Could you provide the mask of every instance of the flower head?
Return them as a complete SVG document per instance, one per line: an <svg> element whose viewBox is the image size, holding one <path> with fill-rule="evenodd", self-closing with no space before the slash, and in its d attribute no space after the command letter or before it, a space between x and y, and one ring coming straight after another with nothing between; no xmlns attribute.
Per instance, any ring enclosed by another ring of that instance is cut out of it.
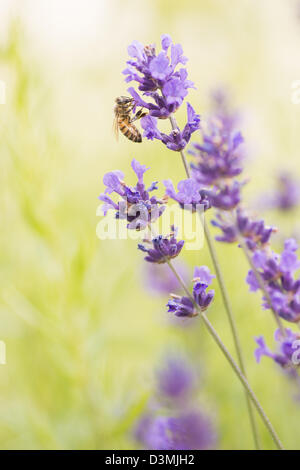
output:
<svg viewBox="0 0 300 470"><path fill-rule="evenodd" d="M179 356L172 355L167 358L162 367L157 371L155 393L154 399L139 419L135 431L135 437L144 449L153 450L183 450L187 449L192 450L213 448L216 444L216 435L213 423L209 416L202 411L196 398L196 394L199 384L197 379L198 375L194 366Z"/></svg>
<svg viewBox="0 0 300 470"><path fill-rule="evenodd" d="M135 101L136 105L148 109L151 116L164 119L177 110L188 93L188 88L193 87L193 83L187 79L187 73L186 69L182 67L177 69L180 64L185 66L187 59L183 54L182 46L179 44L173 44L169 35L163 35L161 38L161 44L162 50L157 54L155 45L143 46L139 41L134 41L128 48L128 53L131 58L127 62L127 67L123 72L126 82L135 81L138 85L138 90L143 93L145 100L140 96L133 87L128 89ZM144 101L149 97L151 101Z"/></svg>
<svg viewBox="0 0 300 470"><path fill-rule="evenodd" d="M230 185L227 184L219 189L216 188L208 192L207 193L212 206L218 209L225 211L231 210L238 206L241 200L240 188L242 184L237 181L235 181Z"/></svg>
<svg viewBox="0 0 300 470"><path fill-rule="evenodd" d="M196 375L194 369L184 360L175 356L171 356L166 362L157 372L157 387L158 397L170 400L177 405L180 402L184 404L194 390L195 386Z"/></svg>
<svg viewBox="0 0 300 470"><path fill-rule="evenodd" d="M176 241L176 231L173 225L171 233L167 236L160 235L153 238L152 240L144 239L144 244L139 244L138 247L143 252L147 253L145 260L152 263L156 263L160 264L164 263L173 258L177 257L181 251L184 244L184 240ZM149 244L149 248L145 248L145 244Z"/></svg>
<svg viewBox="0 0 300 470"><path fill-rule="evenodd" d="M143 175L149 169L135 160L132 160L132 167L137 176L138 181L135 187L127 186L123 180L124 176L122 172L117 170L104 175L103 182L106 186L105 192L99 196L99 199L104 202L103 208L104 216L110 208L116 211L116 218L123 219L127 219L128 223L127 227L130 229L139 230L146 228L148 224L154 221L161 216L165 208L163 200L158 199L154 196L150 197L149 193L157 189L156 182L152 184L147 190L143 180ZM116 193L122 198L119 202L115 202L106 194Z"/></svg>
<svg viewBox="0 0 300 470"><path fill-rule="evenodd" d="M141 124L144 130L143 136L148 138L150 140L156 139L160 140L171 150L176 151L180 151L184 149L190 140L191 136L194 132L200 128L200 116L196 113L191 105L187 102L187 123L182 131L178 128L172 130L170 134L168 135L159 131L157 127L157 119L149 114L141 119Z"/></svg>
<svg viewBox="0 0 300 470"><path fill-rule="evenodd" d="M300 204L300 194L299 181L296 180L293 175L285 171L283 171L277 176L276 181L276 186L274 190L268 194L262 195L265 202L264 206L267 208L274 208L283 211L291 210L296 207Z"/></svg>
<svg viewBox="0 0 300 470"><path fill-rule="evenodd" d="M299 269L300 265L296 252L297 250L297 243L292 238L285 241L284 251L280 255L270 250L256 250L253 255L252 259L255 266L260 275L271 300L273 310L281 317L290 322L298 322L300 319L300 279L295 279L295 272ZM257 280L254 272L250 270L247 277L247 281L251 291L255 291L261 288ZM264 297L264 308L270 309L269 301Z"/></svg>
<svg viewBox="0 0 300 470"><path fill-rule="evenodd" d="M218 212L215 220L212 221L212 225L220 228L223 234L216 237L217 240L228 243L233 243L237 241L240 234L246 243L248 248L253 251L259 248L262 248L268 243L272 233L276 231L275 227L266 226L264 220L256 220L252 218L244 211L238 207L235 214L235 220L223 213Z"/></svg>
<svg viewBox="0 0 300 470"><path fill-rule="evenodd" d="M199 315L199 309L196 307L199 307L201 311L205 311L208 307L212 301L214 296L214 290L206 291L214 276L215 275L211 275L209 269L205 266L199 267L201 268L195 267L194 277L193 298L185 296L179 296L171 293L171 298L168 302L167 307L168 307L168 311L179 317L193 317Z"/></svg>
<svg viewBox="0 0 300 470"><path fill-rule="evenodd" d="M243 184L234 179L242 172L241 162L243 157L243 138L240 132L235 129L236 122L236 118L228 112L226 102L223 94L218 93L214 98L214 102L217 106L217 108L212 116L208 119L207 125L201 127L202 139L202 143L195 143L189 153L194 156L194 161L191 165L191 175L199 185L209 190L209 196L212 206L224 211L233 209L237 207L241 200L241 188Z"/></svg>
<svg viewBox="0 0 300 470"><path fill-rule="evenodd" d="M297 377L296 366L300 365L300 334L292 332L290 329L286 329L284 336L280 330L276 330L275 335L275 339L277 343L277 351L273 352L267 347L264 338L261 336L256 338L256 342L258 347L255 351L256 362L260 362L262 356L266 356L272 358L273 360L290 374Z"/></svg>
<svg viewBox="0 0 300 470"><path fill-rule="evenodd" d="M202 209L207 210L210 206L210 202L207 191L199 189L199 184L191 178L180 181L177 186L178 192L175 191L173 184L171 180L167 180L163 181L166 189L166 195L174 200L179 203L181 208L188 208L193 211L197 210L197 206L201 206Z"/></svg>
<svg viewBox="0 0 300 470"><path fill-rule="evenodd" d="M210 119L207 131L202 128L203 143L199 144L193 144L193 148L190 152L195 158L195 162L191 165L193 177L201 184L217 186L225 181L237 176L242 172L241 161L243 157L243 150L242 148L243 138L240 132L231 128L225 117L216 116Z"/></svg>
<svg viewBox="0 0 300 470"><path fill-rule="evenodd" d="M139 429L136 435L139 439L146 449L155 450L202 450L211 448L216 445L216 435L210 419L196 408L170 416L157 416L151 419L148 414L141 425L139 423ZM141 426L143 430L141 431Z"/></svg>
<svg viewBox="0 0 300 470"><path fill-rule="evenodd" d="M208 287L212 282L212 281L216 276L210 273L210 271L208 267L204 265L199 267L196 266L194 270L194 277L193 281L199 281L207 285Z"/></svg>

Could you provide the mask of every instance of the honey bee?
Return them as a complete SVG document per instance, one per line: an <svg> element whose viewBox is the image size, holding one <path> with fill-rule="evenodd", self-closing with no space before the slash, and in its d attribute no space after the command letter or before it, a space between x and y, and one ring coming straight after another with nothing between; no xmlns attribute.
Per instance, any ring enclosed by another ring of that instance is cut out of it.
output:
<svg viewBox="0 0 300 470"><path fill-rule="evenodd" d="M134 116L130 116L135 105L134 99L129 97L121 96L117 98L116 97L114 111L115 115L114 124L114 130L117 139L119 129L123 134L126 137L130 140L138 143L142 142L142 137L140 132L137 128L133 123L135 121L141 118L147 114L141 108Z"/></svg>

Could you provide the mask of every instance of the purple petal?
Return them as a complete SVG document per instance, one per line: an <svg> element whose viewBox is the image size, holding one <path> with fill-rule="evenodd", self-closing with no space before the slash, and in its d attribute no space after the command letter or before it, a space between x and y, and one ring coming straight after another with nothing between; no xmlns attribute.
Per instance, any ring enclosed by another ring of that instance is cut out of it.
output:
<svg viewBox="0 0 300 470"><path fill-rule="evenodd" d="M138 41L134 40L127 48L129 56L139 59L141 61L143 60L144 56L144 46Z"/></svg>
<svg viewBox="0 0 300 470"><path fill-rule="evenodd" d="M161 44L163 49L166 50L169 48L172 43L171 37L167 34L165 34L161 36Z"/></svg>
<svg viewBox="0 0 300 470"><path fill-rule="evenodd" d="M206 266L204 265L200 267L195 267L194 274L194 278L200 278L200 281L207 284L207 285L211 284L212 280L217 276L211 274L209 268Z"/></svg>
<svg viewBox="0 0 300 470"><path fill-rule="evenodd" d="M133 159L131 163L132 168L136 174L138 178L139 183L143 183L143 174L150 168L148 167L147 169L146 165L142 165L135 159Z"/></svg>
<svg viewBox="0 0 300 470"><path fill-rule="evenodd" d="M157 57L153 58L151 61L149 68L151 74L154 78L159 80L163 80L170 74L171 70L169 66L169 60L165 53L166 52L160 52Z"/></svg>
<svg viewBox="0 0 300 470"><path fill-rule="evenodd" d="M121 195L124 193L124 188L121 182L124 178L124 174L121 171L117 170L115 171L109 172L105 174L103 178L103 182L107 187L104 192L109 194L113 192L116 192Z"/></svg>

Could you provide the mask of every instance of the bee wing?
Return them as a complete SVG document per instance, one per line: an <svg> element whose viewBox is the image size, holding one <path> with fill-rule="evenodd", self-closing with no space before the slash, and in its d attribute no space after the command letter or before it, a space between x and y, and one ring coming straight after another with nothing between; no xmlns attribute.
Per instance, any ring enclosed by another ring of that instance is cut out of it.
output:
<svg viewBox="0 0 300 470"><path fill-rule="evenodd" d="M116 140L118 140L119 132L119 130L118 119L116 115L113 121L113 131L115 135Z"/></svg>

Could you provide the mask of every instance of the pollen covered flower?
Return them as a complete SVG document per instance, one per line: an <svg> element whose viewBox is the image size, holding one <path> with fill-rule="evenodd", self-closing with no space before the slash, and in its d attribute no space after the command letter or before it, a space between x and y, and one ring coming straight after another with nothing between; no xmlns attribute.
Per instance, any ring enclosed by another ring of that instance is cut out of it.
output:
<svg viewBox="0 0 300 470"><path fill-rule="evenodd" d="M275 335L275 339L277 343L277 351L273 352L267 347L264 339L262 336L255 338L258 347L255 351L256 362L260 362L262 356L266 356L272 359L281 367L291 375L297 377L296 367L300 365L300 333L295 333L289 329L285 329L285 336L279 331L281 330L276 330Z"/></svg>
<svg viewBox="0 0 300 470"><path fill-rule="evenodd" d="M182 103L188 93L188 89L193 87L193 83L187 79L187 72L185 68L177 66L186 65L187 59L183 54L182 45L173 43L169 35L162 35L161 40L161 44L162 50L157 54L155 45L146 46L135 40L128 48L128 53L131 59L127 61L127 67L123 72L126 82L135 81L138 85L138 90L143 93L144 99L139 95L133 87L127 89L135 101L136 105L148 109L150 115L162 119L168 118L171 113L175 112ZM151 99L150 103L147 98Z"/></svg>
<svg viewBox="0 0 300 470"><path fill-rule="evenodd" d="M171 299L167 302L168 311L179 317L193 317L198 315L199 313L197 306L200 307L200 311L205 311L213 300L214 294L214 290L206 290L215 276L210 274L209 269L205 266L201 267L196 267L194 273L193 298L171 294Z"/></svg>
<svg viewBox="0 0 300 470"><path fill-rule="evenodd" d="M169 236L165 236L161 235L154 237L151 241L147 239L144 239L144 244L139 244L138 247L143 252L147 253L147 255L144 259L149 262L154 263L162 264L173 258L177 257L181 251L184 244L184 240L176 241L176 231L173 225L171 228L172 230ZM145 244L149 244L149 248L146 248Z"/></svg>
<svg viewBox="0 0 300 470"><path fill-rule="evenodd" d="M127 228L137 230L145 229L149 224L159 218L165 209L164 200L157 199L154 195L150 197L149 193L157 189L156 182L152 183L150 187L146 189L143 179L143 175L149 169L135 160L132 160L131 166L137 176L138 181L135 187L131 187L125 184L124 180L124 176L122 172L118 170L104 174L103 181L106 187L105 192L98 197L104 204L102 208L104 215L111 209L116 210L116 218L121 219L126 219L128 222ZM116 203L107 194L117 193L122 199Z"/></svg>
<svg viewBox="0 0 300 470"><path fill-rule="evenodd" d="M151 140L156 139L160 140L171 150L176 151L180 151L184 149L190 140L191 136L194 132L200 128L200 116L196 114L192 106L187 102L187 123L181 132L179 128L172 130L170 134L168 135L159 131L157 127L157 119L149 114L141 119L141 124L144 130L144 136Z"/></svg>

